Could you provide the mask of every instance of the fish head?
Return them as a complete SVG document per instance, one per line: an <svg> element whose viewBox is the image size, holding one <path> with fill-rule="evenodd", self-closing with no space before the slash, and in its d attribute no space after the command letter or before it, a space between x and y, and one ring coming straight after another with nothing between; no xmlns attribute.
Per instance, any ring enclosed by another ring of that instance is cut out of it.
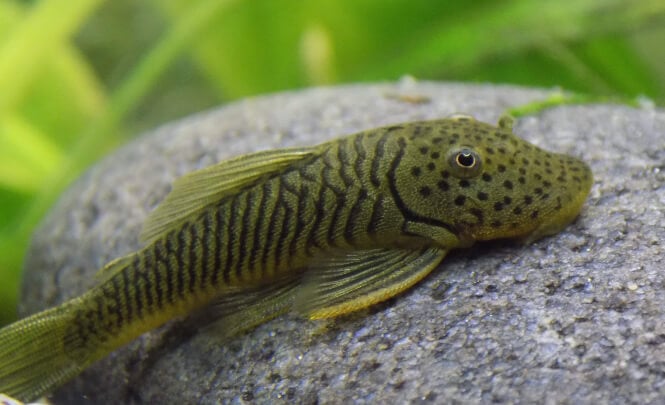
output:
<svg viewBox="0 0 665 405"><path fill-rule="evenodd" d="M592 174L589 166L575 157L546 151L516 136L512 131L512 118L503 117L497 126L484 123L467 116L457 116L446 119L416 123L420 128L404 138L400 155L393 167L393 192L401 203L408 220L427 222L444 226L457 236L460 243L501 238L514 238L529 242L560 231L578 215L592 185Z"/></svg>

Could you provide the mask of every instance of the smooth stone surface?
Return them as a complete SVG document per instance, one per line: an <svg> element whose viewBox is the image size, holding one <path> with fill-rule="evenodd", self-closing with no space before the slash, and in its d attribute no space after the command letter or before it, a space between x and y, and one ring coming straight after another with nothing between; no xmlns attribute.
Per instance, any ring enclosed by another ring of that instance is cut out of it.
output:
<svg viewBox="0 0 665 405"><path fill-rule="evenodd" d="M213 334L177 321L145 335L89 369L54 395L54 403L457 403L492 402L585 403L642 403L663 401L665 397L665 174L665 111L648 106L637 109L616 105L561 106L517 121L517 134L548 150L573 154L591 163L596 180L580 219L561 233L525 247L504 243L484 244L449 256L438 270L410 292L365 312L324 325L290 316L281 317L223 345ZM504 109L547 97L550 91L503 86L416 82L407 79L397 83L314 89L245 100L168 125L136 140L92 168L64 194L35 235L26 264L22 311L24 315L77 295L94 284L93 273L107 261L138 248L137 235L148 212L166 195L173 178L243 152L280 146L311 145L336 136L386 124L464 112L494 124Z"/></svg>

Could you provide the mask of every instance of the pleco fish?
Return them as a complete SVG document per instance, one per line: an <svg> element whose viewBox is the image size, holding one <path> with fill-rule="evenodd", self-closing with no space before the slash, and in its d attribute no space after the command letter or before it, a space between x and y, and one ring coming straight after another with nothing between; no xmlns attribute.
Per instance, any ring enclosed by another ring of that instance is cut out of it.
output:
<svg viewBox="0 0 665 405"><path fill-rule="evenodd" d="M408 289L436 268L450 249L470 246L474 241L516 237L526 242L558 232L577 216L593 182L589 167L576 158L544 151L512 134L512 119L504 116L496 127L463 115L444 119L406 123L368 130L313 147L265 151L243 156L186 175L175 182L173 190L147 220L141 238L146 247L109 263L101 271L99 284L81 296L0 329L0 392L28 401L48 393L112 351L159 325L210 304L221 308L221 323L234 330L256 325L291 309L311 319L334 317L383 301Z"/></svg>

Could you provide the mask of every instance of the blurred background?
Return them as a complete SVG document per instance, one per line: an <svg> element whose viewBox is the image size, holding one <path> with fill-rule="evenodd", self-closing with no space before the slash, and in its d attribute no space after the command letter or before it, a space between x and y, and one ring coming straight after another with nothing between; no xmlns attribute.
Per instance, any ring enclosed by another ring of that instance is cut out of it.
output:
<svg viewBox="0 0 665 405"><path fill-rule="evenodd" d="M641 96L661 106L665 101L665 0L478 0L471 2L435 0L161 0L0 0L0 326L14 319L22 262L33 229L65 187L91 164L121 144L155 125L243 97L281 90L340 83L395 80L406 74L425 80L510 83L533 86L558 87L591 95L630 98Z"/></svg>

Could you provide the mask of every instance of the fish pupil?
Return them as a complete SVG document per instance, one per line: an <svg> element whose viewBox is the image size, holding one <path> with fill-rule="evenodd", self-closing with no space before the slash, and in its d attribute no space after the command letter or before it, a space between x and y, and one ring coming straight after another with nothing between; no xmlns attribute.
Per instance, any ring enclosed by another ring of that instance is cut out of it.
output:
<svg viewBox="0 0 665 405"><path fill-rule="evenodd" d="M463 167L470 168L474 167L476 163L476 162L475 158L472 152L468 151L463 151L459 153L458 154L456 160L457 164Z"/></svg>

